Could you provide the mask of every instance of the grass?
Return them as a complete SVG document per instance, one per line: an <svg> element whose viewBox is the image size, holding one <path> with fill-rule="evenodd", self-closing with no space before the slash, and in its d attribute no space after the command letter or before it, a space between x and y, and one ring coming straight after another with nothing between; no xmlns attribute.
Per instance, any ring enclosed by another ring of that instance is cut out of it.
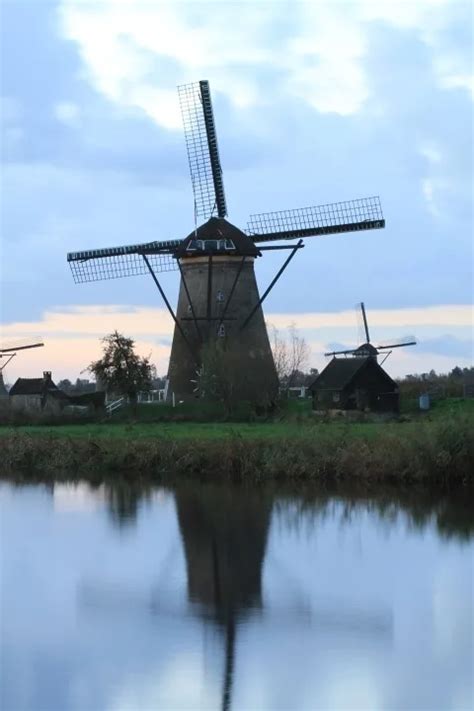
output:
<svg viewBox="0 0 474 711"><path fill-rule="evenodd" d="M263 483L268 481L291 482L322 482L359 481L368 486L374 483L404 483L443 488L474 487L474 401L453 400L436 403L431 411L387 422L337 420L314 417L306 403L290 403L270 421L238 422L195 422L182 417L179 421L144 422L139 409L133 421L9 426L0 427L0 447L3 472L29 480L67 480L83 478L93 481L103 478L172 483L188 478L203 480L236 481Z"/></svg>
<svg viewBox="0 0 474 711"><path fill-rule="evenodd" d="M137 422L128 424L96 423L47 426L43 425L29 425L17 427L0 427L0 436L14 433L22 433L38 437L50 436L66 438L107 439L151 439L162 438L174 440L222 440L237 437L247 440L296 439L312 439L322 431L328 432L335 437L348 433L355 435L375 436L382 428L387 429L389 425L369 423L339 424L333 423L328 425L319 423L301 424L289 422L244 423L195 423L191 422L175 423L149 423Z"/></svg>
<svg viewBox="0 0 474 711"><path fill-rule="evenodd" d="M471 419L474 427L474 400L451 399L436 402L431 410L426 413L415 412L410 415L403 414L399 421L379 422L369 421L358 422L346 421L342 417L331 421L313 416L309 399L289 401L272 419L249 421L195 421L191 419L198 411L195 406L174 409L165 405L142 405L134 415L122 410L119 416L100 422L58 424L0 425L0 436L10 435L14 432L37 436L47 436L94 439L147 439L166 438L172 440L224 440L235 436L246 440L313 439L323 434L335 439L355 437L373 438L381 434L399 434L402 427L404 433L415 432L422 426L459 416ZM204 416L216 415L216 409L204 408Z"/></svg>
<svg viewBox="0 0 474 711"><path fill-rule="evenodd" d="M247 425L207 425L186 423L168 426L138 424L136 437L133 426L121 426L72 428L64 427L9 430L0 440L3 473L14 473L22 480L48 480L101 479L175 483L187 479L247 482L257 484L273 481L286 482L322 482L357 481L367 485L375 483L405 483L449 489L474 486L474 430L471 417L453 416L444 420L388 425L376 424L294 426L286 423Z"/></svg>

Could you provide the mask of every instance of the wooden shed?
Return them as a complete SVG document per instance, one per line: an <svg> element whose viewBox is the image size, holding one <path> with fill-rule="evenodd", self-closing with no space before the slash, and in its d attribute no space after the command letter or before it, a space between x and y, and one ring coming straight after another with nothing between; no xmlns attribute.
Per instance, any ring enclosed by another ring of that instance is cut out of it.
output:
<svg viewBox="0 0 474 711"><path fill-rule="evenodd" d="M398 412L399 406L399 394L397 385L378 363L375 357L371 356L364 357L333 358L310 386L310 390L312 394L314 410L369 410L377 412Z"/></svg>

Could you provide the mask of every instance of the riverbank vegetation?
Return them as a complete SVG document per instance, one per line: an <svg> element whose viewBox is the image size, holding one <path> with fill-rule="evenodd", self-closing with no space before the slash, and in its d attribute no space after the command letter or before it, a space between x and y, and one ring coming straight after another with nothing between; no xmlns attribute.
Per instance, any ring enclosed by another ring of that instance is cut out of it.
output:
<svg viewBox="0 0 474 711"><path fill-rule="evenodd" d="M59 425L55 427L35 426L0 429L0 446L3 471L29 478L81 478L93 481L99 477L173 482L189 478L205 480L242 481L261 483L269 481L334 481L355 480L369 484L373 482L412 483L449 488L474 485L474 409L468 400L460 406L442 409L429 417L393 422L336 422L300 416L268 422L241 423L157 422L134 422L110 424Z"/></svg>

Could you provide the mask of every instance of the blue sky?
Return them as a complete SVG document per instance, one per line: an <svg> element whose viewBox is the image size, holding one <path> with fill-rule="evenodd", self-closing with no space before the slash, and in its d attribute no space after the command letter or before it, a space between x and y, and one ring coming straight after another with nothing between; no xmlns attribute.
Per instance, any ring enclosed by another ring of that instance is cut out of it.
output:
<svg viewBox="0 0 474 711"><path fill-rule="evenodd" d="M244 228L250 213L306 206L379 194L388 226L381 231L309 239L266 302L267 320L282 329L294 321L313 349L309 365L324 366L323 351L332 344L354 345L358 334L354 304L365 300L375 341L416 335L421 346L392 355L390 372L396 375L470 364L472 360L472 100L472 11L466 2L251 2L231 3L59 0L30 2L3 0L1 8L2 233L2 342L42 336L48 347L19 357L9 367L7 380L49 368L59 376L75 377L98 353L98 338L116 327L137 339L139 348L151 356L164 373L173 326L150 279L140 278L75 286L66 263L67 251L184 236L193 226L192 194L175 86L207 77L211 84L230 220ZM277 254L259 260L255 270L263 290L283 259ZM173 302L179 285L175 273L163 278Z"/></svg>

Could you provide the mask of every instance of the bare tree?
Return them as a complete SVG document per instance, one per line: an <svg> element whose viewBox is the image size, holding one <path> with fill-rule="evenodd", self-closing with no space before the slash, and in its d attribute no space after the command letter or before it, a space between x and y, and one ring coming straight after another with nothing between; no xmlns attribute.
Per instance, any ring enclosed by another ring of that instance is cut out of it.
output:
<svg viewBox="0 0 474 711"><path fill-rule="evenodd" d="M272 351L280 386L286 389L291 388L298 372L302 371L306 365L310 354L310 349L305 339L298 334L295 324L291 324L288 328L288 333L287 338L282 337L276 328L272 326Z"/></svg>

